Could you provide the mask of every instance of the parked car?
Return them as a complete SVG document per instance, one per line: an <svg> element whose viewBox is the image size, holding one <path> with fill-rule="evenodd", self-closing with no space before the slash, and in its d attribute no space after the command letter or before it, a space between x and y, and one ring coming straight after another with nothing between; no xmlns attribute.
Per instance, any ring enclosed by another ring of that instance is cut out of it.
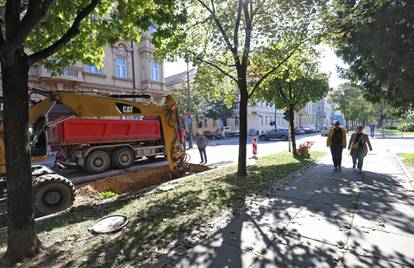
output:
<svg viewBox="0 0 414 268"><path fill-rule="evenodd" d="M219 139L223 139L223 137L220 132L206 131L204 131L203 134L207 139L211 139L214 140Z"/></svg>
<svg viewBox="0 0 414 268"><path fill-rule="evenodd" d="M322 128L321 126L320 134L321 132L321 136L327 136L329 135L330 127L331 126L323 126Z"/></svg>
<svg viewBox="0 0 414 268"><path fill-rule="evenodd" d="M298 128L298 126L295 130L295 134L297 135L304 134L306 133L304 129L302 128Z"/></svg>
<svg viewBox="0 0 414 268"><path fill-rule="evenodd" d="M289 132L287 128L285 129L273 129L264 133L259 136L259 139L263 141L267 141L271 139L279 139L288 140L288 135Z"/></svg>

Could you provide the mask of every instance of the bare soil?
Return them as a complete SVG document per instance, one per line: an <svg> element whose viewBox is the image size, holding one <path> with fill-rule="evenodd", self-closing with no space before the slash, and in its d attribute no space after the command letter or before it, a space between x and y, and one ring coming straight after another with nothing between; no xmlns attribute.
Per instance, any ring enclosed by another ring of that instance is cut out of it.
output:
<svg viewBox="0 0 414 268"><path fill-rule="evenodd" d="M149 168L132 172L128 172L120 175L109 177L85 184L78 188L77 192L77 196L82 202L82 199L88 198L99 195L100 192L113 192L119 194L135 191L152 186L161 184L172 179L169 175L168 165L163 167ZM194 164L190 164L189 170L183 171L179 177L183 177L202 172L211 169L206 166Z"/></svg>

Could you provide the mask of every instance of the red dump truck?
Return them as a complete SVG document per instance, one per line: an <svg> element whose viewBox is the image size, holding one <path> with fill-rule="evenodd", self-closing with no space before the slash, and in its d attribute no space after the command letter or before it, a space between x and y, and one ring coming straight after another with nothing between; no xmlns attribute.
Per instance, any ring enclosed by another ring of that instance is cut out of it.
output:
<svg viewBox="0 0 414 268"><path fill-rule="evenodd" d="M160 123L158 120L124 120L72 118L64 121L49 130L48 137L48 141L53 150L58 150L61 157L60 162L67 165L75 165L84 169L91 173L100 173L112 167L119 168L126 168L133 164L135 160L143 157L154 158L159 155L164 156L165 154Z"/></svg>

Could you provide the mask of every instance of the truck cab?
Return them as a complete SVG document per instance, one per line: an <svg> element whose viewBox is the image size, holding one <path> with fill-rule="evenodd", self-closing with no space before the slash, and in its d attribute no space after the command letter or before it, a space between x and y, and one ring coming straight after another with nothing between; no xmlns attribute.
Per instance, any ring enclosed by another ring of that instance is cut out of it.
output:
<svg viewBox="0 0 414 268"><path fill-rule="evenodd" d="M230 128L232 127L228 126L224 126L223 130L226 137L232 137L239 136L239 130L234 130Z"/></svg>

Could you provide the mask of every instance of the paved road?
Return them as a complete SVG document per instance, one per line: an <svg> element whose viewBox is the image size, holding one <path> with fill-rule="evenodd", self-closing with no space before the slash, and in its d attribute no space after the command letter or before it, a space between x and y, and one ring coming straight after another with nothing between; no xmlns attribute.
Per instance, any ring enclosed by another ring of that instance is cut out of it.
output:
<svg viewBox="0 0 414 268"><path fill-rule="evenodd" d="M229 138L221 140L214 140L210 141L210 145L207 150L208 150L209 164L228 162L230 161L237 162L238 154L238 138ZM71 180L76 184L116 175L124 172L126 170L117 170L119 169L110 170L106 172L98 174L89 174L88 172L77 169L70 169L70 168L64 171L63 175ZM287 141L283 141L273 140L275 141L263 142L259 141L258 149L259 151L259 156L267 155L276 152L287 150L288 146ZM153 160L149 160L145 159L137 161L135 165L127 169L127 171L132 171L159 166L165 166L169 164L163 157L159 157ZM197 148L187 150L187 152L190 157L190 163L200 163L200 157ZM299 141L305 138L309 139L318 140L318 135L315 134L311 135L304 135L299 137ZM251 146L251 137L249 137L249 141L247 146L248 152L248 157L252 157Z"/></svg>
<svg viewBox="0 0 414 268"><path fill-rule="evenodd" d="M208 163L214 163L230 161L237 162L238 158L238 140L236 137L231 139L210 141L209 146L207 148L207 153ZM271 141L258 141L258 155L259 157L282 151L288 151L288 142L280 140L273 140ZM321 143L325 138L322 139L319 134L315 133L316 134L310 134L297 136L297 140L299 144L305 140L312 140ZM198 151L196 147L187 151L190 157L190 162L195 163L200 163L200 156ZM247 157L249 158L253 156L252 152L251 137L249 137L247 147Z"/></svg>
<svg viewBox="0 0 414 268"><path fill-rule="evenodd" d="M238 138L230 138L230 139L210 141L210 145L207 149L209 164L228 162L237 162L238 158ZM402 152L412 152L412 148L414 148L414 138L395 139L395 138L384 139L378 134L376 138L372 140L374 148L380 147L388 150L393 153ZM76 183L87 180L93 180L122 173L124 170L113 170L100 174L92 175L86 172L74 169L68 169L63 175L71 179ZM287 151L288 147L288 143L286 141L276 140L264 142L258 140L258 156L260 157L271 154L276 152ZM318 134L298 135L298 144L306 140L315 141L315 144L311 150L316 150L321 151L326 150L325 142L327 137L322 137ZM157 158L155 161L143 160L138 161L134 166L128 169L130 171L141 169L148 167L160 166L167 165L167 162L162 159L164 158ZM187 151L191 163L200 163L200 158L198 149L194 148ZM248 158L252 157L252 151L251 138L250 136L247 146L247 156Z"/></svg>
<svg viewBox="0 0 414 268"><path fill-rule="evenodd" d="M183 254L168 256L168 265L178 267L360 267L414 267L414 194L405 188L409 180L390 151L397 145L386 140L373 139L374 151L368 156L365 167L365 173L361 175L352 170L350 158L344 155L343 172L333 172L329 154L323 158L317 166L304 172L283 189L270 190L246 200L246 212Z"/></svg>

